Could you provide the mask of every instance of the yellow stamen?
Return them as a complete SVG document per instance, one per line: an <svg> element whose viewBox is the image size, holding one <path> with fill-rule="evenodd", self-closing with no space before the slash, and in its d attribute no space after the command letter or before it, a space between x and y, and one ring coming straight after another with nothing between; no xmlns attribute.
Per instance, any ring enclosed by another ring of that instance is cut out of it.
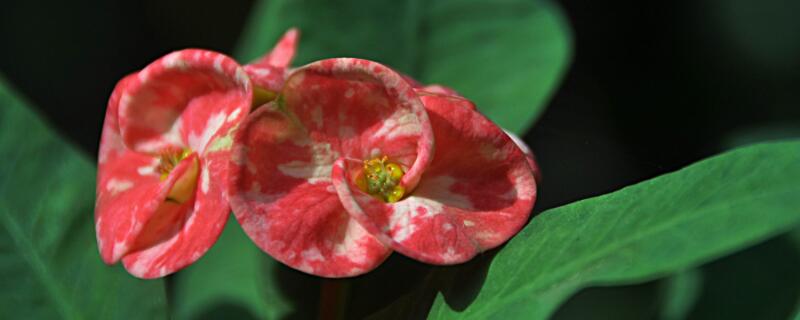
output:
<svg viewBox="0 0 800 320"><path fill-rule="evenodd" d="M187 157L191 154L191 150L187 149L179 150L169 149L171 150L165 150L160 152L158 156L159 158L159 164L157 170L160 174L161 181L165 181L169 174L175 167L178 163Z"/></svg>
<svg viewBox="0 0 800 320"><path fill-rule="evenodd" d="M188 200L194 192L197 184L197 179L199 171L199 164L197 158L194 158L192 163L185 173L177 180L168 194L166 199L171 202L182 203ZM161 181L166 180L171 172L177 165L191 154L191 150L185 149L183 150L172 150L164 151L159 154L159 164L157 169L160 174Z"/></svg>
<svg viewBox="0 0 800 320"><path fill-rule="evenodd" d="M387 157L383 156L364 161L362 172L356 178L355 183L361 190L374 196L386 202L391 203L399 201L405 195L405 188L399 184L405 172L398 163L388 162Z"/></svg>
<svg viewBox="0 0 800 320"><path fill-rule="evenodd" d="M168 194L166 200L175 202L179 204L189 200L194 193L197 185L197 179L199 171L199 165L196 156L192 161L191 165L183 175L177 180Z"/></svg>

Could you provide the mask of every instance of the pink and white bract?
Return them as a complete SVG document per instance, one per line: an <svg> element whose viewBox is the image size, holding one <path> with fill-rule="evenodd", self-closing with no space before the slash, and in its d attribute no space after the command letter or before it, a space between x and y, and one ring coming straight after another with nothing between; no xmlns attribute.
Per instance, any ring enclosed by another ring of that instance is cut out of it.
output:
<svg viewBox="0 0 800 320"><path fill-rule="evenodd" d="M395 251L429 264L459 264L510 239L527 221L536 197L537 166L528 148L480 114L472 103L451 89L436 85L423 87L414 80L376 62L351 58L324 59L295 70L288 70L296 49L298 32L290 29L269 54L246 67L219 53L194 49L173 52L120 81L109 100L100 148L95 223L100 254L108 265L121 260L129 273L142 278L158 278L187 266L203 255L219 237L231 208L244 230L257 246L284 264L305 272L326 277L349 277L369 272Z"/></svg>
<svg viewBox="0 0 800 320"><path fill-rule="evenodd" d="M244 66L244 68L256 89L262 89L272 93L279 92L282 88L290 65L295 55L299 36L299 31L295 29L289 29L283 36L276 45L270 52L254 62Z"/></svg>
<svg viewBox="0 0 800 320"><path fill-rule="evenodd" d="M399 74L375 62L357 59L331 59L313 63L290 75L278 100L254 112L236 135L231 174L231 205L237 218L246 232L260 248L285 264L305 272L328 277L354 276L372 270L390 254L391 250L350 216L342 205L331 179L331 167L339 159L367 160L377 155L385 155L408 169L402 183L412 189L428 162L432 146L431 129L421 102L411 87Z"/></svg>
<svg viewBox="0 0 800 320"><path fill-rule="evenodd" d="M479 253L499 246L519 231L527 221L536 198L536 184L532 169L525 154L503 130L476 111L472 102L457 96L422 92L420 96L430 119L436 146L432 161L425 169L419 184L400 201L388 203L362 191L355 183L359 165L345 159L338 160L333 167L333 181L344 206L368 231L376 235L395 250L414 259L433 264L455 264L465 262Z"/></svg>
<svg viewBox="0 0 800 320"><path fill-rule="evenodd" d="M112 264L120 260L132 275L142 278L157 278L176 271L192 263L204 254L218 238L227 220L230 210L227 199L228 162L234 131L248 114L252 104L258 102L258 96L254 101L254 84L263 92L280 87L294 52L297 31L291 30L272 52L252 65L243 67L227 56L211 51L192 49L173 52L120 81L112 93L106 112L99 152L95 221L99 251L104 262Z"/></svg>
<svg viewBox="0 0 800 320"><path fill-rule="evenodd" d="M521 149L501 129L477 112L473 104L450 89L439 86L421 87L415 82L380 64L362 59L340 58L316 62L299 69L290 76L277 100L250 115L235 137L230 184L231 204L237 218L251 238L265 251L284 263L302 271L326 277L354 276L374 269L394 250L421 261L437 264L453 264L467 261L478 253L496 247L509 239L527 222L537 191L532 168Z"/></svg>

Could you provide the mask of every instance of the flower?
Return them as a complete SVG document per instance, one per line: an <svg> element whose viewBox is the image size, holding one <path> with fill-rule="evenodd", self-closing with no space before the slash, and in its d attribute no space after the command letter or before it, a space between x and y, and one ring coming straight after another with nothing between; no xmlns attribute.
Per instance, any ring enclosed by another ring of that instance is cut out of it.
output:
<svg viewBox="0 0 800 320"><path fill-rule="evenodd" d="M479 252L498 246L518 231L528 219L536 194L536 186L532 171L523 153L503 131L476 111L474 105L451 90L440 86L420 87L415 82L376 62L350 58L321 60L298 69L289 76L278 98L250 115L235 136L229 180L230 203L235 215L247 233L260 248L285 264L308 273L329 277L355 276L374 269L394 250L421 261L438 264L452 264L466 261Z"/></svg>
<svg viewBox="0 0 800 320"><path fill-rule="evenodd" d="M270 100L270 93L280 89L286 69L293 56L297 32L291 29L272 52L253 64L243 67L227 56L211 51L190 49L173 52L157 60L138 72L123 78L116 86L108 103L98 158L97 199L95 209L95 224L99 251L104 262L112 264L120 260L132 275L142 278L157 278L176 271L192 263L205 253L218 238L229 215L226 180L233 133L253 106Z"/></svg>
<svg viewBox="0 0 800 320"><path fill-rule="evenodd" d="M334 164L332 175L333 183L345 208L366 229L397 252L426 263L446 265L466 262L479 253L499 246L519 231L527 222L536 197L535 164L503 130L476 111L474 104L459 96L433 93L421 87L417 92L428 114L436 146L431 162L425 167L418 185L397 202L385 201L365 191L358 183L358 176L364 170L348 159L340 159Z"/></svg>

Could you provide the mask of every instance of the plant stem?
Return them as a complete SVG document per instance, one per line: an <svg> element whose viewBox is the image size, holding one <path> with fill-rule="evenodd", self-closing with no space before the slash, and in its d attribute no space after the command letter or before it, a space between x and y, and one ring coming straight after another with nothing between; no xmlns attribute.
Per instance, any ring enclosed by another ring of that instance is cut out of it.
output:
<svg viewBox="0 0 800 320"><path fill-rule="evenodd" d="M336 279L323 279L322 282L320 292L320 303L318 320L339 320L344 319L349 292L350 283L346 280Z"/></svg>

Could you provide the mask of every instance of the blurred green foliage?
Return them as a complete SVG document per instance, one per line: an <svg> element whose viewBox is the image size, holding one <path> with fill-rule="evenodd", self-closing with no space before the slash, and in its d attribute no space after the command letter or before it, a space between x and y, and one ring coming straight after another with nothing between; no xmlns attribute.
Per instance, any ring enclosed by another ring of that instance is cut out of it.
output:
<svg viewBox="0 0 800 320"><path fill-rule="evenodd" d="M143 281L130 277L120 266L111 268L103 264L97 251L92 214L94 201L95 167L89 159L47 126L17 94L0 77L0 156L3 160L0 164L0 234L0 319L151 319L168 318L163 280Z"/></svg>

